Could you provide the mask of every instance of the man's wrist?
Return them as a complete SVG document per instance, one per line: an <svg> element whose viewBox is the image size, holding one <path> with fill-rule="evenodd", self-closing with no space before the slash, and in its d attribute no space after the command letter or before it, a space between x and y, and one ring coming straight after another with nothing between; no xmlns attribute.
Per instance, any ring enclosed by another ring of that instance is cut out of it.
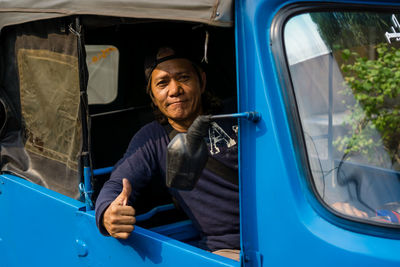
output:
<svg viewBox="0 0 400 267"><path fill-rule="evenodd" d="M100 216L99 220L99 224L98 226L101 233L102 234L106 236L110 236L110 234L106 228L104 224L104 214L105 214L107 210L110 205L108 205L104 210Z"/></svg>

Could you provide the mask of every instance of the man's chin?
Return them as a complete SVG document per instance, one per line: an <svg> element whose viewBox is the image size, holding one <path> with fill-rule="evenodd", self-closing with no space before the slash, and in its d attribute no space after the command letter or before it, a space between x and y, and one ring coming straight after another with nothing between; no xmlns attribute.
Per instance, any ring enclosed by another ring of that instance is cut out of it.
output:
<svg viewBox="0 0 400 267"><path fill-rule="evenodd" d="M182 122L188 119L187 116L177 116L175 117L169 117L170 120L178 122Z"/></svg>
<svg viewBox="0 0 400 267"><path fill-rule="evenodd" d="M181 111L183 112L179 112L169 113L168 115L164 114L169 118L167 119L177 122L182 122L189 121L193 122L192 121L198 116L192 113L188 114L187 112Z"/></svg>
<svg viewBox="0 0 400 267"><path fill-rule="evenodd" d="M191 116L189 116L186 114L178 114L180 115L168 116L167 116L169 120L171 120L177 122L184 122L191 119Z"/></svg>

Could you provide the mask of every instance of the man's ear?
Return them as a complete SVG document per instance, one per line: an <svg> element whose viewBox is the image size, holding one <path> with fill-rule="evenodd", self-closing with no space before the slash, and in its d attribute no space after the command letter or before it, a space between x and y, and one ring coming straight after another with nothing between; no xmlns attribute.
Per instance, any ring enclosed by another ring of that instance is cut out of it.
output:
<svg viewBox="0 0 400 267"><path fill-rule="evenodd" d="M201 83L202 87L201 89L201 93L204 93L206 86L206 73L203 71L201 74L201 79L202 79Z"/></svg>
<svg viewBox="0 0 400 267"><path fill-rule="evenodd" d="M150 79L148 82L146 90L148 94L149 95L151 100L153 104L157 107L157 104L155 102L154 96L152 91L151 78Z"/></svg>
<svg viewBox="0 0 400 267"><path fill-rule="evenodd" d="M158 106L154 98L152 91L150 91L149 94L150 97L154 106L157 107L158 107Z"/></svg>

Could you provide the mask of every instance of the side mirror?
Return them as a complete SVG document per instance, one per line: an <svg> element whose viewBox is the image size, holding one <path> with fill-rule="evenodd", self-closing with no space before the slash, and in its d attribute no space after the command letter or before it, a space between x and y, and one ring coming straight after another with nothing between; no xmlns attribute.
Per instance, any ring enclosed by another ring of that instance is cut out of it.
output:
<svg viewBox="0 0 400 267"><path fill-rule="evenodd" d="M167 148L167 165L166 184L167 186L182 190L192 190L196 184L207 162L208 156L207 146L205 143L204 138L207 134L210 122L211 115L207 116L198 116L189 128L187 133L179 133L172 139Z"/></svg>
<svg viewBox="0 0 400 267"><path fill-rule="evenodd" d="M178 134L172 139L167 148L166 181L167 187L172 187L181 190L192 190L195 186L208 160L208 149L203 137L206 137L210 123L213 119L236 118L244 118L257 123L261 118L259 113L255 112L246 112L241 113L218 115L206 115L198 116L189 128L187 133L182 133Z"/></svg>

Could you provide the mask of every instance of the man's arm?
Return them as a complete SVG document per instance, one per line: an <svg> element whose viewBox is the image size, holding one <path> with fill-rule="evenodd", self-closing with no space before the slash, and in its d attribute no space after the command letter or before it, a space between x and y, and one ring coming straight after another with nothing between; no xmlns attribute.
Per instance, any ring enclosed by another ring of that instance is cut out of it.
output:
<svg viewBox="0 0 400 267"><path fill-rule="evenodd" d="M167 137L161 125L151 123L142 128L133 138L123 158L115 167L109 180L104 184L96 201L96 222L100 232L104 235L113 235L122 231L132 231L135 220L133 220L135 212L133 208L126 203L134 203L137 194L148 184L159 169L159 167L161 146L166 147ZM125 188L129 188L130 194L122 193ZM120 200L122 194L125 202ZM130 224L130 227L126 227L126 223ZM129 216L129 219L122 216ZM129 186L125 183L128 182Z"/></svg>
<svg viewBox="0 0 400 267"><path fill-rule="evenodd" d="M137 190L140 191L149 181L151 177L146 175L144 170L147 165L140 161L144 158L136 154L134 154L121 165L114 170L109 180L104 184L96 201L96 222L100 232L104 235L110 235L117 238L127 238L134 228L133 226L136 221L135 216L135 210L130 203L134 203ZM122 179L119 177L127 177ZM135 168L132 166L138 166Z"/></svg>

